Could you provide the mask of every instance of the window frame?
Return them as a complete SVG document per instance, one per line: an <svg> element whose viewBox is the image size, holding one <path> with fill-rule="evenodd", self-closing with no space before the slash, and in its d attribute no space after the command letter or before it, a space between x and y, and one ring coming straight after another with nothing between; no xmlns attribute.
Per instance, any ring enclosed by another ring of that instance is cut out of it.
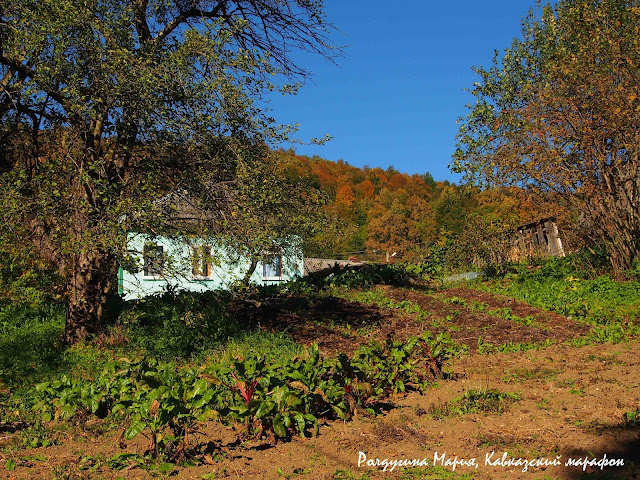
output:
<svg viewBox="0 0 640 480"><path fill-rule="evenodd" d="M165 247L161 244L146 244L143 248L143 278L148 279L160 279L164 278L165 272ZM149 255L150 251L154 251L156 253L153 257Z"/></svg>
<svg viewBox="0 0 640 480"><path fill-rule="evenodd" d="M281 251L278 251L267 254L263 259L262 266L262 280L274 280L281 281L283 278L283 257ZM267 273L272 273L272 271L267 272L267 268L273 265L274 261L277 264L276 275L267 275Z"/></svg>
<svg viewBox="0 0 640 480"><path fill-rule="evenodd" d="M213 249L211 245L196 245L191 247L190 251L191 255L191 278L197 280L208 280L212 278L213 270L212 253Z"/></svg>

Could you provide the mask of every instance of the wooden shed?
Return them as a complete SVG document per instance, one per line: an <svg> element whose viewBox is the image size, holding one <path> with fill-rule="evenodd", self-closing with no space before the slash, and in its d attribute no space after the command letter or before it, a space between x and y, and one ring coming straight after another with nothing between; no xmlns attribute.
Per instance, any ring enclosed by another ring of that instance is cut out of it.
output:
<svg viewBox="0 0 640 480"><path fill-rule="evenodd" d="M554 217L550 217L519 226L517 229L511 256L516 260L542 253L552 256L564 257L565 254Z"/></svg>

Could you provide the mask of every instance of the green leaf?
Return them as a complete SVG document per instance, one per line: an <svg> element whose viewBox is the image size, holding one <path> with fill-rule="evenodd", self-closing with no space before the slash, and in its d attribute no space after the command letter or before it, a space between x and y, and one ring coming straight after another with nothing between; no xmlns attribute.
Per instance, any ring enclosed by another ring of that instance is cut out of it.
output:
<svg viewBox="0 0 640 480"><path fill-rule="evenodd" d="M301 434L299 435L305 437L306 421L302 413L298 412L296 412L293 417L297 427L298 431Z"/></svg>
<svg viewBox="0 0 640 480"><path fill-rule="evenodd" d="M146 427L145 423L139 420L134 420L129 428L125 432L125 439L130 440L134 438L143 431Z"/></svg>
<svg viewBox="0 0 640 480"><path fill-rule="evenodd" d="M282 438L286 438L286 428L285 428L282 416L279 412L274 416L273 423L273 427L275 434Z"/></svg>
<svg viewBox="0 0 640 480"><path fill-rule="evenodd" d="M162 463L157 467L157 471L165 473L167 473L171 472L175 470L175 465L171 463Z"/></svg>
<svg viewBox="0 0 640 480"><path fill-rule="evenodd" d="M268 401L263 401L259 406L255 413L256 418L261 418L268 414L272 411L275 406L275 403Z"/></svg>
<svg viewBox="0 0 640 480"><path fill-rule="evenodd" d="M200 394L204 392L207 388L207 381L206 379L202 379L198 381L193 385L193 391L189 394L188 399L191 399Z"/></svg>
<svg viewBox="0 0 640 480"><path fill-rule="evenodd" d="M6 470L11 471L15 470L16 464L15 460L11 459L8 459L5 465Z"/></svg>
<svg viewBox="0 0 640 480"><path fill-rule="evenodd" d="M42 382L44 383L37 384L35 388L36 392L41 392L48 388L50 384L49 382Z"/></svg>
<svg viewBox="0 0 640 480"><path fill-rule="evenodd" d="M95 396L88 399L87 405L92 413L96 413L100 405L99 397Z"/></svg>

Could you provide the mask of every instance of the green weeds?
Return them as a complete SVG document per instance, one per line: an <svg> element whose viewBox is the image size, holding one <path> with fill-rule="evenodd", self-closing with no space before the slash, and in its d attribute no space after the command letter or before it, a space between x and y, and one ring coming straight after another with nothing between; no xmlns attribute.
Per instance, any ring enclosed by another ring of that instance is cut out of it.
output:
<svg viewBox="0 0 640 480"><path fill-rule="evenodd" d="M634 324L630 324L625 327L619 324L613 324L609 325L596 325L590 329L586 336L572 339L567 341L570 345L578 347L588 345L608 343L616 344L627 340L630 335L635 336L640 334L640 326Z"/></svg>
<svg viewBox="0 0 640 480"><path fill-rule="evenodd" d="M625 428L634 428L640 426L640 408L635 410L626 412L623 416L623 424Z"/></svg>
<svg viewBox="0 0 640 480"><path fill-rule="evenodd" d="M501 392L494 389L487 389L483 390L469 390L462 396L451 401L438 406L434 405L430 407L429 412L435 420L450 416L463 415L473 413L489 413L500 414L507 410L511 404L520 400L521 396L517 394Z"/></svg>
<svg viewBox="0 0 640 480"><path fill-rule="evenodd" d="M534 306L594 325L607 325L614 324L627 325L640 317L640 299L637 293L640 289L640 281L618 282L606 275L593 278L585 278L578 272L569 273L556 261L549 261L538 269L530 270L522 268L516 273L508 274L503 280L475 284L476 288L484 289L496 293L522 300ZM560 267L554 272L554 266Z"/></svg>
<svg viewBox="0 0 640 480"><path fill-rule="evenodd" d="M512 309L508 307L491 309L489 305L485 303L473 300L469 300L455 296L449 297L445 295L434 295L438 300L444 303L461 306L473 311L485 314L491 316L501 318L505 320L525 326L538 327L539 325L533 316L521 317L514 314Z"/></svg>
<svg viewBox="0 0 640 480"><path fill-rule="evenodd" d="M423 310L421 306L408 300L397 301L387 297L381 292L374 290L351 293L347 293L344 297L354 301L371 305L374 304L382 308L386 308L399 311L406 314L415 314L417 321L423 321L431 317L431 312Z"/></svg>

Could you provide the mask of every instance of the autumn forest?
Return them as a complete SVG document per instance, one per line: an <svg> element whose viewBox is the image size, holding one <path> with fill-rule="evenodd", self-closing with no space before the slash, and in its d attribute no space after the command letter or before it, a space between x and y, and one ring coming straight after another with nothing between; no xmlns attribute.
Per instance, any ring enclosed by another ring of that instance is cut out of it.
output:
<svg viewBox="0 0 640 480"><path fill-rule="evenodd" d="M575 224L578 217L559 200L551 196L534 195L516 187L481 190L454 184L448 181L436 181L429 173L409 175L398 171L391 166L386 169L369 167L359 168L342 161L334 162L317 157L298 156L293 150L273 152L290 178L320 192L324 204L320 213L322 228L306 240L306 255L325 258L346 259L350 257L372 261L385 262L389 260L420 261L429 256L433 249L446 244L450 252L449 265L453 262L459 266L492 261L491 255L505 255L517 226L546 217L557 216L564 238L578 245L582 237L576 233Z"/></svg>

